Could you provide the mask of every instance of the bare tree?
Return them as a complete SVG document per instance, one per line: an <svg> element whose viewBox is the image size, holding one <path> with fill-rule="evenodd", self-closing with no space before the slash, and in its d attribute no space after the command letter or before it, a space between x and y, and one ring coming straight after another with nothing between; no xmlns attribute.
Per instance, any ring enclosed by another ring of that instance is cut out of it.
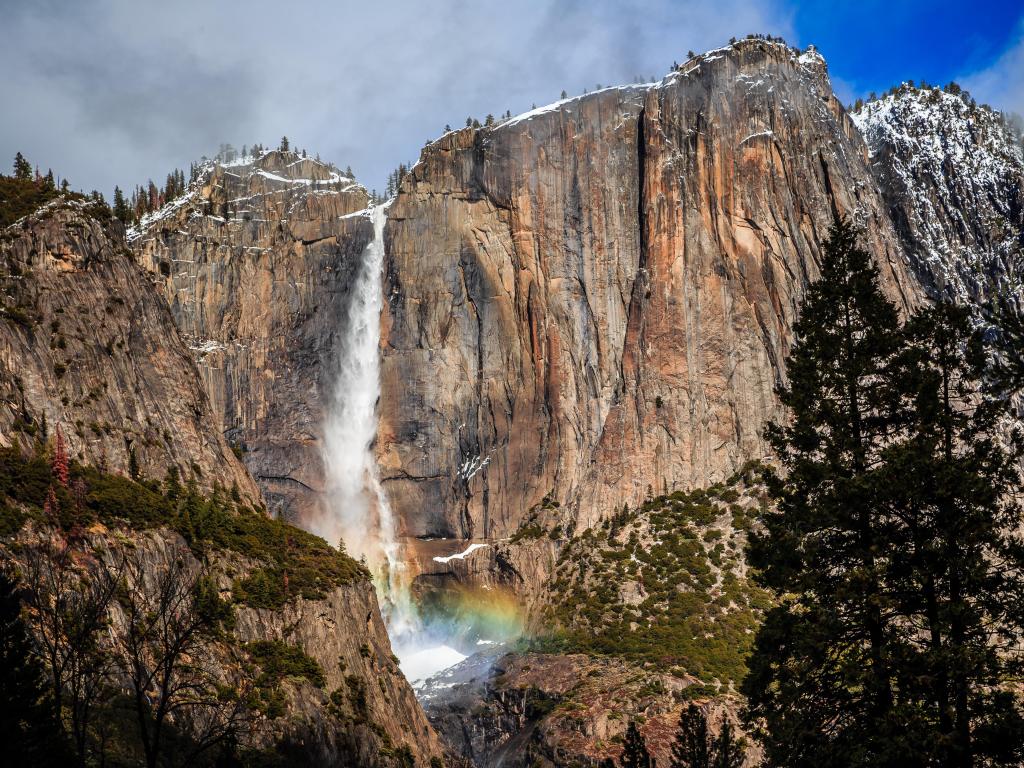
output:
<svg viewBox="0 0 1024 768"><path fill-rule="evenodd" d="M189 565L194 561L186 548L171 556L168 564L157 569L133 561L126 568L122 588L118 595L122 625L111 632L111 638L134 700L139 730L147 767L156 768L169 724L187 732L193 745L185 761L236 734L250 718L244 696L222 684L215 665L213 649L218 619L199 607L197 597L202 579L208 577L205 568Z"/></svg>
<svg viewBox="0 0 1024 768"><path fill-rule="evenodd" d="M24 599L30 624L50 679L55 712L60 723L69 732L75 747L79 764L84 765L88 759L90 727L98 704L104 699L111 682L112 658L101 642L101 632L107 625L109 607L118 586L122 565L106 563L73 550L61 533L55 532L47 539L45 532L40 542L23 545L17 562L25 590Z"/></svg>

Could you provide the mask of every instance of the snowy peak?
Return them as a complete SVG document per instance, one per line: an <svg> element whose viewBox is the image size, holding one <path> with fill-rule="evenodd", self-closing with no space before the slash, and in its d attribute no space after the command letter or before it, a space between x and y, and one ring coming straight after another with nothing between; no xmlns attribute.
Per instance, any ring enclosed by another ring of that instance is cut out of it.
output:
<svg viewBox="0 0 1024 768"><path fill-rule="evenodd" d="M191 217L209 217L224 223L234 220L243 222L268 220L268 211L284 219L295 214L300 206L307 207L309 196L343 197L345 210L361 210L369 205L369 195L365 187L356 181L350 171L344 172L329 163L291 151L272 150L253 154L218 156L199 165L193 179L183 194L142 218L138 225L129 229L128 240L134 241L171 221L177 221L183 209Z"/></svg>
<svg viewBox="0 0 1024 768"><path fill-rule="evenodd" d="M1021 167L1024 160L1020 144L999 113L986 106L977 105L967 93L956 87L919 89L905 84L888 95L864 105L852 115L874 154L889 147L906 151L910 162L917 167L936 161L956 163L962 169L984 173L986 182L999 179L1008 169Z"/></svg>
<svg viewBox="0 0 1024 768"><path fill-rule="evenodd" d="M980 105L953 83L944 89L930 87L916 88L906 83L885 96L862 106L851 116L867 142L873 172L887 200L913 266L926 287L934 293L974 302L983 301L995 288L1018 285L1018 264L1024 245L1024 158L1020 143L999 112Z"/></svg>
<svg viewBox="0 0 1024 768"><path fill-rule="evenodd" d="M623 101L636 100L640 102L647 91L673 86L681 78L696 76L716 62L728 60L739 67L756 66L758 61L785 61L798 68L815 80L815 86L824 86L827 93L831 95L825 59L812 44L803 50L789 45L780 37L752 35L745 38L732 40L728 45L699 54L691 54L683 63L676 66L664 78L645 83L635 83L609 86L573 96L565 96L558 100L515 115L509 115L482 126L453 129L427 144L428 147L444 139L466 132L497 130L528 124L535 119L560 113L570 116L578 116L586 103L610 95Z"/></svg>

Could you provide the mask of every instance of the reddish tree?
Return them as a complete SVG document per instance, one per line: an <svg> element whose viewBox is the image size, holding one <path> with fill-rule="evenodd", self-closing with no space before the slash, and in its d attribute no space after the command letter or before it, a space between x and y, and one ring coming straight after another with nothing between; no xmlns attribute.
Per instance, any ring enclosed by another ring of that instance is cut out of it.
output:
<svg viewBox="0 0 1024 768"><path fill-rule="evenodd" d="M54 452L51 464L51 468L54 475L63 487L67 488L69 483L69 466L66 445L59 424L56 433Z"/></svg>

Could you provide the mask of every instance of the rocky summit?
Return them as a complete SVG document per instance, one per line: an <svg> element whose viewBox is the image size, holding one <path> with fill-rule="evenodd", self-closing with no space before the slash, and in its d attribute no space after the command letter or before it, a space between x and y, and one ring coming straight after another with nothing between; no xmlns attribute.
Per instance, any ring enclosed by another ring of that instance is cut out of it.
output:
<svg viewBox="0 0 1024 768"><path fill-rule="evenodd" d="M0 231L0 552L24 573L57 550L74 553L66 567L79 592L118 568L145 572L140 595L180 570L217 620L203 624L214 689L248 707L252 739L233 733L230 752L252 765L440 766L596 766L622 757L632 722L660 765L668 765L679 714L697 702L715 734L744 727L742 683L758 627L781 597L753 582L748 546L774 500L762 472L774 461L764 425L789 418L781 399L802 302L820 273L830 229L841 218L856 226L885 296L905 318L942 296L969 308L978 324L995 294L1019 303L1024 234L1024 156L1020 139L1003 116L958 88L904 85L850 111L835 97L824 57L771 38L751 37L687 59L656 82L606 88L430 140L384 202L346 171L286 146L223 154L195 165L190 179L124 222L96 199L54 195ZM362 365L378 387L364 406L377 431L345 449L366 457L350 484L362 495L339 497L328 476L327 420L351 394L338 387L341 365ZM122 649L134 633L122 592L110 591L101 645ZM372 248L381 248L380 304L362 304L356 281ZM380 335L361 359L345 343L364 326L356 311L372 312ZM176 744L191 744L213 715L168 720ZM443 650L449 667L414 673L404 660ZM359 543L326 543L305 531L360 530ZM132 670L113 663L105 684L127 696ZM745 766L759 765L765 753L749 733ZM137 693L159 701L153 681Z"/></svg>

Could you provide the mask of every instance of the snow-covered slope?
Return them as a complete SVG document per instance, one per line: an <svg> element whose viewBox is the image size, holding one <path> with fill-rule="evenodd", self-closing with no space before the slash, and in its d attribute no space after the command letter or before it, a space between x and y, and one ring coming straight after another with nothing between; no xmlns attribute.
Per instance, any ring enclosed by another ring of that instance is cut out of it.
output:
<svg viewBox="0 0 1024 768"><path fill-rule="evenodd" d="M958 88L915 88L906 84L883 98L868 103L852 114L869 147L872 169L883 191L913 267L928 290L970 302L983 302L995 288L1005 287L1020 293L1020 264L1024 239L1024 158L1019 140L1007 126L999 113L977 104Z"/></svg>

